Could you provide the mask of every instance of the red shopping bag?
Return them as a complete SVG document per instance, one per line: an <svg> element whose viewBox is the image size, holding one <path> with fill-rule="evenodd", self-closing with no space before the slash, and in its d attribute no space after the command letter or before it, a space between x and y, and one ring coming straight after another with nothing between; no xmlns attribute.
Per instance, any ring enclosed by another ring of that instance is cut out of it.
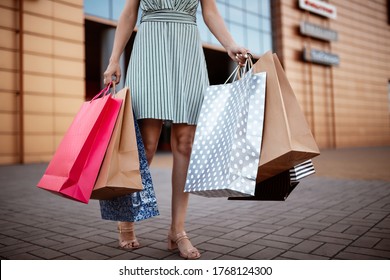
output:
<svg viewBox="0 0 390 280"><path fill-rule="evenodd" d="M38 187L77 201L88 203L101 165L120 110L122 100L112 98L111 94L105 95L109 90L109 86L103 90L90 101L85 102L76 116L57 149L44 174L38 184Z"/></svg>

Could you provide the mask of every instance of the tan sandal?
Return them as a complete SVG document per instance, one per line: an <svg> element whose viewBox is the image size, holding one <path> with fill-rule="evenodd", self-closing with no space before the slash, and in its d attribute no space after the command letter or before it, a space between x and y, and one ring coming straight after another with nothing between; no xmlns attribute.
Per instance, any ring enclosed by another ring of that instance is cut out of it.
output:
<svg viewBox="0 0 390 280"><path fill-rule="evenodd" d="M177 233L176 236L172 236L172 232L169 232L168 237L168 250L172 250L179 249L180 255L182 258L187 259L191 259L191 260L200 258L200 254L198 250L194 247L192 245L190 242L188 237L184 231L183 232ZM184 240L188 240L188 242L183 242Z"/></svg>
<svg viewBox="0 0 390 280"><path fill-rule="evenodd" d="M126 222L120 222L118 223L119 239L119 246L124 249L135 249L140 247L140 245L134 233L134 223L131 223L131 225L123 225L124 223L128 223ZM131 234L135 237L132 239L128 240L124 238L122 238L122 233L133 233Z"/></svg>

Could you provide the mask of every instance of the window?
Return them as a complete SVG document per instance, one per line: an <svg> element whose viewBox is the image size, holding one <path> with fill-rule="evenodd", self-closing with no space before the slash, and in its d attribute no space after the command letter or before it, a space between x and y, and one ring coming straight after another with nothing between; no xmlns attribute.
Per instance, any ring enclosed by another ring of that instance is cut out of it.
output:
<svg viewBox="0 0 390 280"><path fill-rule="evenodd" d="M237 43L249 49L255 54L259 55L267 51L272 49L271 9L270 0L216 0L217 2L218 8L229 30ZM197 15L197 20L200 31L202 41L214 45L220 45L219 43L205 26L201 13L201 8L199 4L199 9Z"/></svg>

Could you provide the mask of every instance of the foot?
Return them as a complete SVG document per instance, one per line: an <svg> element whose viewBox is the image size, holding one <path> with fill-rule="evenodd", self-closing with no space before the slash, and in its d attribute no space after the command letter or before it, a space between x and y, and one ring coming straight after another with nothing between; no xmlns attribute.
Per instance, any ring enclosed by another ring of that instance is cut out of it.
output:
<svg viewBox="0 0 390 280"><path fill-rule="evenodd" d="M184 231L179 233L174 234L170 231L168 235L168 249L171 250L178 248L180 253L180 256L185 259L197 259L201 256L199 252L191 243L188 237Z"/></svg>
<svg viewBox="0 0 390 280"><path fill-rule="evenodd" d="M124 249L133 249L141 247L135 235L134 230L134 223L132 222L118 222L119 240L119 246Z"/></svg>

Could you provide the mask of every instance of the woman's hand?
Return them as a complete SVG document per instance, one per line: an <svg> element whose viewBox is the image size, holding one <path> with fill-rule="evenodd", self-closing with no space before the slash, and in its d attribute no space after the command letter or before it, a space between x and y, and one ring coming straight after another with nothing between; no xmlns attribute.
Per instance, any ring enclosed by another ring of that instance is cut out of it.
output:
<svg viewBox="0 0 390 280"><path fill-rule="evenodd" d="M121 76L121 71L120 66L118 62L110 62L105 72L104 73L104 85L107 85L113 81L116 83L119 83Z"/></svg>
<svg viewBox="0 0 390 280"><path fill-rule="evenodd" d="M239 63L240 66L244 66L247 58L248 58L248 56L249 50L243 47L237 45L233 45L233 46L226 47L226 50L231 59L236 62Z"/></svg>

